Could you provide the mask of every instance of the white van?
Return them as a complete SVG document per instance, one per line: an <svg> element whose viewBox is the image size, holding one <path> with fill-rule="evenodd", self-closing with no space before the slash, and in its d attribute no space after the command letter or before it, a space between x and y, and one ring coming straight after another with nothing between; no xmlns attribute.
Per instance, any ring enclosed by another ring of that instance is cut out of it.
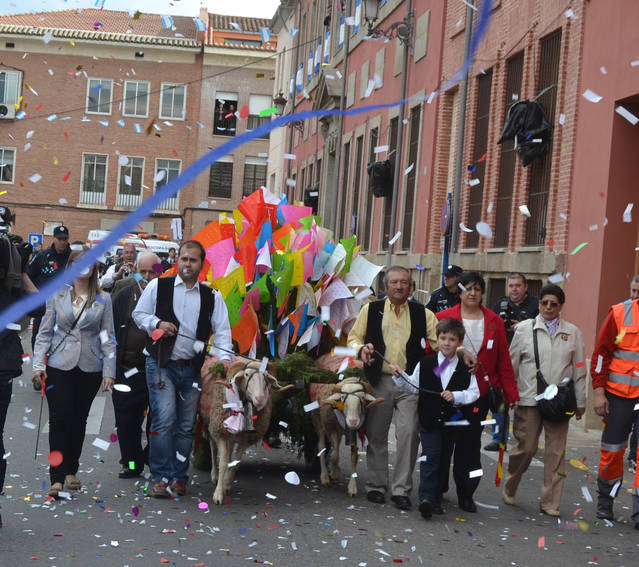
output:
<svg viewBox="0 0 639 567"><path fill-rule="evenodd" d="M143 251L153 252L162 258L167 258L170 248L175 248L176 252L179 248L179 243L174 241L169 240L168 236L159 235L153 235L146 233L128 233L123 238L119 239L116 245L111 247L109 251L112 255L121 253L125 242L130 242L134 243L138 252ZM86 242L88 247L92 247L96 245L108 235L110 231L102 230L90 230Z"/></svg>

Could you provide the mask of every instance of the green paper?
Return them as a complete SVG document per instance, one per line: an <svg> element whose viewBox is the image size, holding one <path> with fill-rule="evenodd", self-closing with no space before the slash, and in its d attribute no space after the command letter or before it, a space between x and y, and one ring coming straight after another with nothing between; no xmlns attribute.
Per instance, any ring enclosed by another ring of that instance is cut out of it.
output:
<svg viewBox="0 0 639 567"><path fill-rule="evenodd" d="M130 461L128 462L129 470L135 470L135 461Z"/></svg>
<svg viewBox="0 0 639 567"><path fill-rule="evenodd" d="M265 109L259 112L259 117L264 117L269 116L275 114L277 114L278 110L277 107L270 107L272 108Z"/></svg>
<svg viewBox="0 0 639 567"><path fill-rule="evenodd" d="M238 285L236 283L225 299L225 302L227 307L230 326L232 329L238 321L239 321L241 317L239 312L243 302L242 296L240 294Z"/></svg>
<svg viewBox="0 0 639 567"><path fill-rule="evenodd" d="M301 224L303 229L306 230L310 230L313 219L315 220L315 224L318 226L322 225L321 224L321 217L319 216L306 216L308 217L303 217L299 219L300 224Z"/></svg>
<svg viewBox="0 0 639 567"><path fill-rule="evenodd" d="M273 282L277 288L277 297L276 306L280 308L290 290L290 286L292 278L294 265L292 261L284 258L283 268L272 277Z"/></svg>
<svg viewBox="0 0 639 567"><path fill-rule="evenodd" d="M252 289L259 288L259 293L260 303L267 303L271 301L271 295L270 291L268 287L268 274L265 273L251 288Z"/></svg>
<svg viewBox="0 0 639 567"><path fill-rule="evenodd" d="M344 266L340 274L345 274L349 272L353 254L354 249L356 245L356 236L354 235L350 238L344 239L340 239L340 242L344 248L346 252L346 256L344 260Z"/></svg>
<svg viewBox="0 0 639 567"><path fill-rule="evenodd" d="M571 255L575 255L576 254L589 243L585 242L584 242L580 244L571 252Z"/></svg>

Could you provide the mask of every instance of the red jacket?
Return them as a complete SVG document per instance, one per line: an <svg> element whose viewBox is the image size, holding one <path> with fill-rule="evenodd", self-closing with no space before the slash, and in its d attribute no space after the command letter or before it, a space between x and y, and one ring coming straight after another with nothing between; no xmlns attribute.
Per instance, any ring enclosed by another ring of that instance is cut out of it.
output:
<svg viewBox="0 0 639 567"><path fill-rule="evenodd" d="M496 313L480 305L484 316L484 335L482 344L477 354L478 362L478 368L476 376L481 396L487 395L490 384L502 388L506 402L511 403L519 400L519 395L512 365L503 321ZM461 310L461 303L435 314L438 320L452 318L462 321ZM489 341L492 341L491 348L487 348ZM489 380L484 379L487 375Z"/></svg>

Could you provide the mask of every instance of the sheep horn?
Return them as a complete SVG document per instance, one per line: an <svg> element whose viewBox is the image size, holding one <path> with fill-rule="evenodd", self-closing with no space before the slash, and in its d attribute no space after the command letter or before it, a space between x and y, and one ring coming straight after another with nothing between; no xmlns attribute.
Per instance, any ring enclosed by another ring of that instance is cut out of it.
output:
<svg viewBox="0 0 639 567"><path fill-rule="evenodd" d="M231 387L230 383L217 379L219 380L214 380L213 383L216 384L222 385L228 388L232 388Z"/></svg>
<svg viewBox="0 0 639 567"><path fill-rule="evenodd" d="M370 384L370 383L364 381L360 381L360 382L364 388L365 392L372 395L373 394L371 385Z"/></svg>
<svg viewBox="0 0 639 567"><path fill-rule="evenodd" d="M337 401L326 398L319 401L319 404L322 405L330 405L334 407L337 407Z"/></svg>
<svg viewBox="0 0 639 567"><path fill-rule="evenodd" d="M384 398L376 398L376 399L370 402L366 405L366 409L368 409L374 406L382 403L385 401Z"/></svg>
<svg viewBox="0 0 639 567"><path fill-rule="evenodd" d="M288 384L285 386L281 386L277 383L271 388L275 391L279 393L295 388L295 384Z"/></svg>

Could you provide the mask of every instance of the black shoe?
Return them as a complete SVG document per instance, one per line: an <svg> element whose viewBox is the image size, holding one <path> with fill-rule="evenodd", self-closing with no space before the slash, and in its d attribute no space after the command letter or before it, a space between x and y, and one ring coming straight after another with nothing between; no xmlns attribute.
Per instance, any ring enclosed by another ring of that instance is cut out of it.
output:
<svg viewBox="0 0 639 567"><path fill-rule="evenodd" d="M500 447L500 444L494 441L493 441L486 445L482 448L486 451L489 451L494 452L499 451Z"/></svg>
<svg viewBox="0 0 639 567"><path fill-rule="evenodd" d="M432 513L435 514L439 515L443 515L445 512L441 504L442 503L433 503L432 506Z"/></svg>
<svg viewBox="0 0 639 567"><path fill-rule="evenodd" d="M597 502L596 517L601 519L614 520L613 511L613 503L612 499L603 499L599 498Z"/></svg>
<svg viewBox="0 0 639 567"><path fill-rule="evenodd" d="M379 504L384 504L385 502L385 498L384 494L380 491L376 490L372 490L367 493L367 497L368 501Z"/></svg>
<svg viewBox="0 0 639 567"><path fill-rule="evenodd" d="M140 476L143 471L143 469L138 469L140 470L135 469L133 470L126 468L122 468L118 474L119 479L128 479L135 478L139 476Z"/></svg>
<svg viewBox="0 0 639 567"><path fill-rule="evenodd" d="M424 519L429 519L432 517L433 507L432 502L425 500L420 503L418 508L421 515Z"/></svg>
<svg viewBox="0 0 639 567"><path fill-rule="evenodd" d="M391 500L398 509L403 510L408 510L412 509L412 504L408 496L402 495L391 495Z"/></svg>
<svg viewBox="0 0 639 567"><path fill-rule="evenodd" d="M461 498L459 501L459 507L463 510L467 512L474 513L478 510L475 503L471 497L466 497L468 498Z"/></svg>

